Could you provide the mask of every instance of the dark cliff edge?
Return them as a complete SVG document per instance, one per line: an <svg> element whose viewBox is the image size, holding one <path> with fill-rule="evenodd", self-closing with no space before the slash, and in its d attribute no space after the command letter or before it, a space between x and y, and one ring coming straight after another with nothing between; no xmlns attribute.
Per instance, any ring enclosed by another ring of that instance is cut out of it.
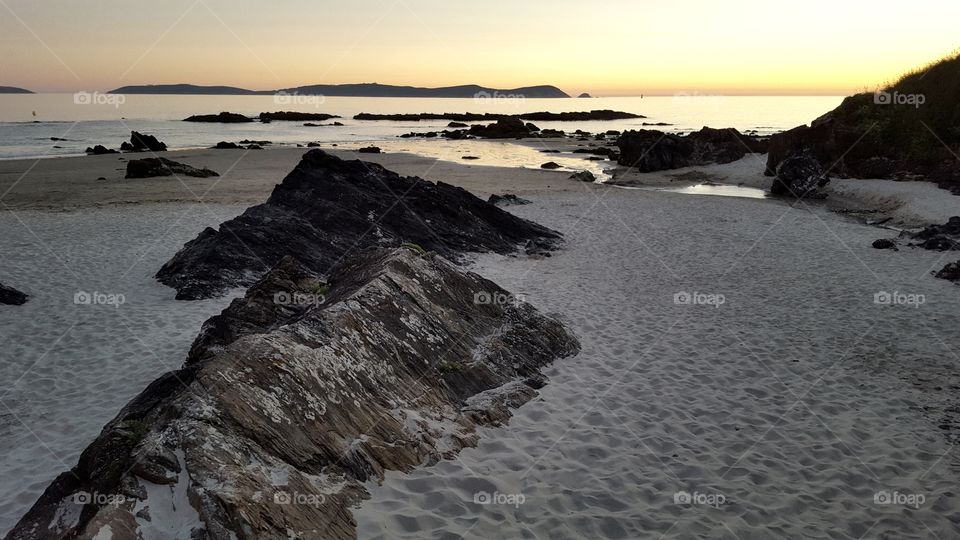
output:
<svg viewBox="0 0 960 540"><path fill-rule="evenodd" d="M363 483L383 478L385 470L405 471L452 456L478 441L477 425L504 425L515 408L533 398L545 382L539 371L547 364L578 352L580 343L557 320L544 316L482 277L464 271L437 255L412 248L369 249L338 265L325 280L289 256L220 315L207 321L183 368L160 378L129 403L82 454L76 467L58 477L6 538L10 540L110 537L269 538L355 538L355 524L349 508L368 495Z"/></svg>
<svg viewBox="0 0 960 540"><path fill-rule="evenodd" d="M367 247L395 247L405 243L412 243L453 260L468 252L516 253L520 247L532 254L546 254L562 241L559 233L515 216L480 199L463 189L440 182L435 184L416 177L403 177L376 164L359 161L345 161L317 149L305 154L302 160L274 191L266 203L248 209L240 216L220 225L219 230L207 228L164 265L157 274L158 281L177 289L177 299L192 300L223 295L232 288L249 286L288 254L315 271L323 274L351 252Z"/></svg>

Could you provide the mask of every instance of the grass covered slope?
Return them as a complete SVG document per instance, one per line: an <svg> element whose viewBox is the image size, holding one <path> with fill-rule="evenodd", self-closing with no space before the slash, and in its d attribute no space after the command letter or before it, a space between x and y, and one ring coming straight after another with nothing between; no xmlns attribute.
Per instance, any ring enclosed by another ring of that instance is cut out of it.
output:
<svg viewBox="0 0 960 540"><path fill-rule="evenodd" d="M960 55L956 54L914 71L876 92L866 92L849 97L836 109L816 120L809 126L801 126L772 138L767 173L772 174L783 160L800 151L810 150L824 167L838 175L859 178L925 179L939 182L944 187L960 192L960 160L957 156L960 149Z"/></svg>

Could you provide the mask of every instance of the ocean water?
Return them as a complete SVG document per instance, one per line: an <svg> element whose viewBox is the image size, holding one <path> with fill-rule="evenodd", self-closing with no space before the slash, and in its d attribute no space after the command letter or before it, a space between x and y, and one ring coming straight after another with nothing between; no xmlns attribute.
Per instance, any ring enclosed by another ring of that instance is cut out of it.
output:
<svg viewBox="0 0 960 540"><path fill-rule="evenodd" d="M310 96L198 96L105 95L39 94L31 95L0 95L0 159L81 155L86 147L99 144L116 149L132 130L156 135L172 149L210 147L220 141L261 140L290 145L315 141L325 143L349 143L396 140L399 135L412 131L443 130L447 121L417 122L356 121L351 118L358 113L483 112L510 114L540 111L557 112L610 109L645 115L646 119L604 122L537 122L540 128L594 131L641 129L644 122L673 124L669 126L651 128L685 133L705 126L734 128L770 134L804 124L836 107L843 98L838 96L723 96L689 95L645 97L578 99L527 99L509 96L474 99L358 98ZM184 123L182 119L195 114L207 114L227 111L251 115L280 110L327 113L342 116L343 127L304 127L302 122L280 122L233 125Z"/></svg>

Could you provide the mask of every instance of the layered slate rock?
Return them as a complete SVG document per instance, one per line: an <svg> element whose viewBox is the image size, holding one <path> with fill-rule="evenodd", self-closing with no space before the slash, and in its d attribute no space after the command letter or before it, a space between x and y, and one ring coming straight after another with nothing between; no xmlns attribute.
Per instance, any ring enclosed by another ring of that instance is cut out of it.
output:
<svg viewBox="0 0 960 540"><path fill-rule="evenodd" d="M178 291L177 298L187 300L207 298L223 294L232 288L251 284L285 256L292 255L309 268L324 274L349 252L368 246L397 246L403 243L414 243L454 260L466 252L515 253L523 243L540 252L557 247L561 237L559 233L513 215L472 195L464 189L440 182L435 184L416 177L403 177L376 164L357 161L344 161L321 150L312 150L274 191L266 203L250 208L240 216L221 225L219 230L208 228L190 242L158 272L157 279Z"/></svg>
<svg viewBox="0 0 960 540"><path fill-rule="evenodd" d="M24 293L16 289L0 284L0 304L17 306L25 304L29 297Z"/></svg>
<svg viewBox="0 0 960 540"><path fill-rule="evenodd" d="M653 172L695 166L730 163L743 158L749 153L764 153L768 150L766 140L755 136L742 134L734 128L718 129L704 127L701 131L682 136L655 130L643 130L627 131L620 135L617 144L620 150L618 163L641 172Z"/></svg>
<svg viewBox="0 0 960 540"><path fill-rule="evenodd" d="M183 176L203 178L214 177L220 176L216 172L206 168L199 169L182 163L163 158L148 158L139 160L132 160L127 163L126 178L131 179L171 176Z"/></svg>
<svg viewBox="0 0 960 540"><path fill-rule="evenodd" d="M507 423L512 409L532 399L545 382L539 372L544 365L577 352L580 344L557 320L543 316L527 303L496 300L510 296L490 281L458 269L440 257L402 248L370 250L334 270L326 287L316 275L289 257L220 315L208 321L184 368L160 378L126 406L81 455L78 465L55 480L6 539L127 538L355 538L355 523L348 509L366 496L365 481L382 479L386 470L406 471L456 455L461 448L477 444L477 425Z"/></svg>

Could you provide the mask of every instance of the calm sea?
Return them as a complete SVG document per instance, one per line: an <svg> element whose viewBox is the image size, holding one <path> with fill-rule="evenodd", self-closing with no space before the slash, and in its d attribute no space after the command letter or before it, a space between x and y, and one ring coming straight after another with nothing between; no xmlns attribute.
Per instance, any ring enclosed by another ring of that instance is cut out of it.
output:
<svg viewBox="0 0 960 540"><path fill-rule="evenodd" d="M673 125L654 129L687 132L704 127L731 127L768 134L805 124L837 106L843 97L803 96L723 96L691 95L647 97L576 99L525 99L511 96L474 99L361 98L298 96L214 96L86 95L79 99L73 94L37 94L33 95L0 95L0 159L78 155L87 147L99 144L116 149L132 130L156 135L172 149L209 147L220 141L268 140L278 144L302 144L312 141L327 143L394 140L404 132L443 129L447 122L362 122L351 119L357 113L479 112L514 113L542 111L560 112L599 109L612 109L645 115L646 119L608 122L538 123L541 128L592 131L640 129L643 123L665 122ZM185 123L181 120L191 115L228 111L255 116L260 113L279 110L320 112L342 116L343 127L304 127L302 122L281 122L234 125Z"/></svg>

